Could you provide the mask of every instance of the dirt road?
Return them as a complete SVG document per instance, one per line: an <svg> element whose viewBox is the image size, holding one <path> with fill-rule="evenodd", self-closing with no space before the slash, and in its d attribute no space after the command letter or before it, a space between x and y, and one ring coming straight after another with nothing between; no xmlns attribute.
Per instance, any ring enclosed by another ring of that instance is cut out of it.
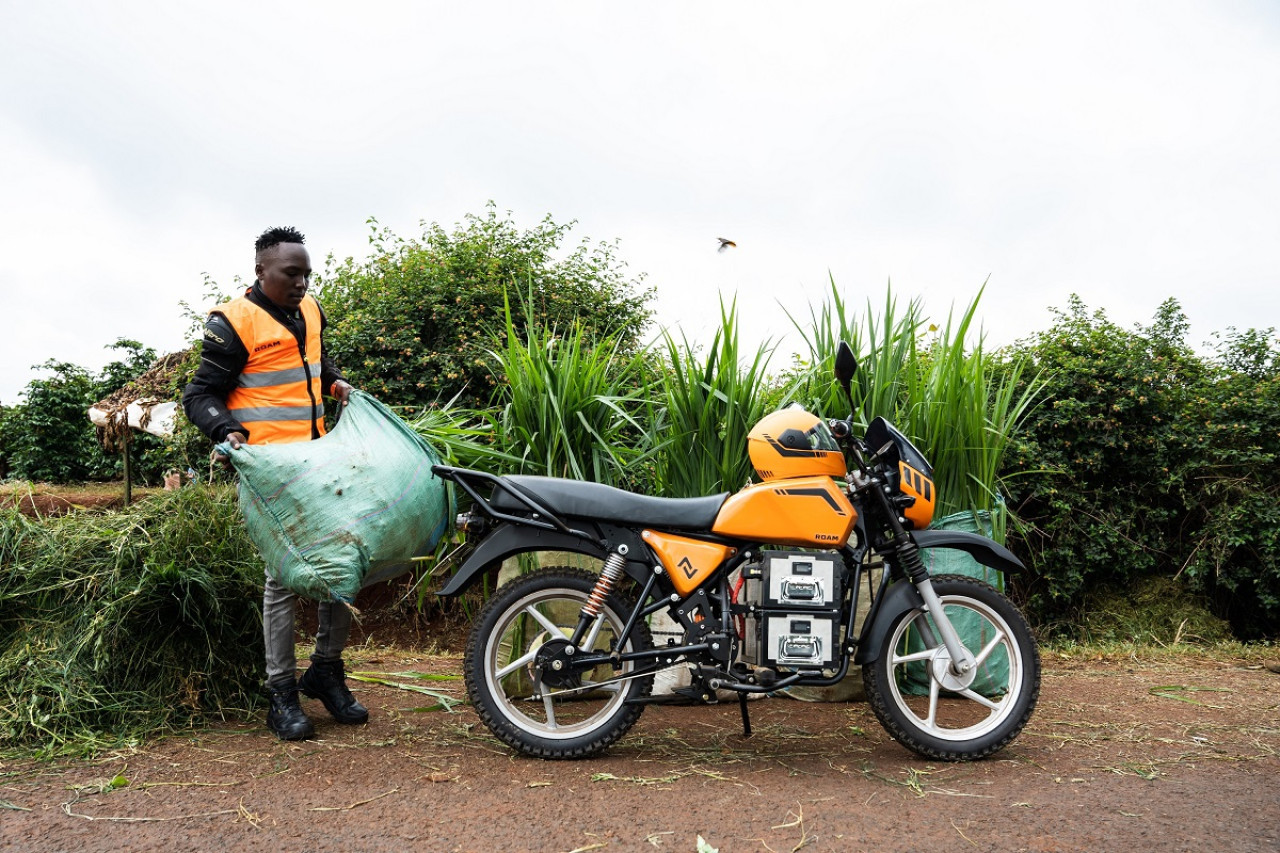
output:
<svg viewBox="0 0 1280 853"><path fill-rule="evenodd" d="M751 703L754 738L743 740L737 705L648 708L631 734L600 759L556 764L515 757L489 736L466 705L451 713L418 710L429 698L402 688L363 682L356 690L373 712L369 726L339 727L308 699L320 736L305 744L280 744L258 724L236 724L146 744L92 761L47 765L0 763L0 851L406 851L696 851L757 851L833 850L872 851L1280 851L1280 677L1244 661L1181 659L1159 662L1066 659L1047 655L1039 710L1020 739L993 760L951 766L919 760L889 739L864 704L809 704L779 697ZM367 646L354 651L353 671L460 673L457 656L427 656ZM428 682L389 678L463 696L461 681Z"/></svg>

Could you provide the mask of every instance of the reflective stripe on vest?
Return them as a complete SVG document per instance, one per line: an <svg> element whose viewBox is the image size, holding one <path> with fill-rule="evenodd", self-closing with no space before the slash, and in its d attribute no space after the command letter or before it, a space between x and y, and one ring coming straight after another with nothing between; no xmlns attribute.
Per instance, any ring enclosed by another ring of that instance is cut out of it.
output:
<svg viewBox="0 0 1280 853"><path fill-rule="evenodd" d="M306 295L300 308L306 324L305 359L300 355L297 340L292 332L259 306L242 297L217 308L225 316L250 355L235 388L229 395L226 402L231 415L248 429L250 445L311 440L313 422L319 435L325 434L320 361L320 309L313 297Z"/></svg>

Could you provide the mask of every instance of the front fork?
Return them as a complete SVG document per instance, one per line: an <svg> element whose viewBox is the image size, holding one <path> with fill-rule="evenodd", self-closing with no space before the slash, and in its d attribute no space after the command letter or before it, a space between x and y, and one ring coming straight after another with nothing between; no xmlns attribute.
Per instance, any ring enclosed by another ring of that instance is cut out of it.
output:
<svg viewBox="0 0 1280 853"><path fill-rule="evenodd" d="M875 497L884 511L893 535L893 542L898 543L894 555L895 561L918 591L928 612L932 614L943 643L951 659L950 668L955 675L966 675L976 667L976 658L963 644L936 594L918 548L907 532L897 509L887 495L888 487L881 482L864 479L868 472L859 452L857 458L863 476L850 478L850 485L864 489ZM920 626L922 639L930 647L937 645L927 622Z"/></svg>
<svg viewBox="0 0 1280 853"><path fill-rule="evenodd" d="M951 659L950 669L959 677L970 673L976 666L976 658L964 645L945 611L934 589L926 567L914 542L908 541L897 551L898 562L924 601L926 611L933 615L933 621L941 635L941 639ZM922 639L928 647L936 645L937 638L930 636L931 630L926 622L920 625Z"/></svg>

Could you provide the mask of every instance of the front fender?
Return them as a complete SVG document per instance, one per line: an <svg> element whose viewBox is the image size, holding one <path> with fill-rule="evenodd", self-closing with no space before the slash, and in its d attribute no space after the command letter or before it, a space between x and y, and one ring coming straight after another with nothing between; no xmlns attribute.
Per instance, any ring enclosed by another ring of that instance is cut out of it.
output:
<svg viewBox="0 0 1280 853"><path fill-rule="evenodd" d="M1025 571L1026 567L1012 552L990 539L970 532L943 530L926 530L914 532L910 535L919 549L942 548L951 548L964 551L980 563L989 567L1003 572L1018 571Z"/></svg>
<svg viewBox="0 0 1280 853"><path fill-rule="evenodd" d="M854 659L854 664L861 665L872 662L879 657L885 639L894 621L901 615L907 612L923 608L925 603L916 588L909 582L902 580L894 583L885 590L881 599L877 602L869 624L864 627Z"/></svg>
<svg viewBox="0 0 1280 853"><path fill-rule="evenodd" d="M557 531L503 523L482 541L437 594L443 597L452 597L460 594L468 588L489 568L512 556L532 551L564 551L584 554L602 560L608 553L596 544L581 537L563 534Z"/></svg>

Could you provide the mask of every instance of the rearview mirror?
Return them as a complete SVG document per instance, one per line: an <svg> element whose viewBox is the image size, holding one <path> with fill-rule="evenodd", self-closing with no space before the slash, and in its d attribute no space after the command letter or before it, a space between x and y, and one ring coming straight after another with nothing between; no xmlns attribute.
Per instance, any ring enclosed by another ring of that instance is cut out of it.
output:
<svg viewBox="0 0 1280 853"><path fill-rule="evenodd" d="M834 370L835 376L847 389L854 375L857 369L857 359L848 343L842 340L838 347L835 359Z"/></svg>

